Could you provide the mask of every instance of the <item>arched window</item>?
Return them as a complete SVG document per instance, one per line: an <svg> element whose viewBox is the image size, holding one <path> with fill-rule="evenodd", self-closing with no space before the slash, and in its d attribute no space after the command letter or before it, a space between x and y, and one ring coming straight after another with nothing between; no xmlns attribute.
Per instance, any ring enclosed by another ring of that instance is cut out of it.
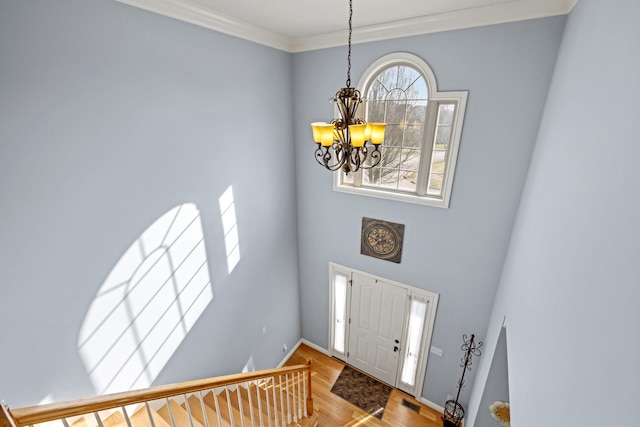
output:
<svg viewBox="0 0 640 427"><path fill-rule="evenodd" d="M438 92L435 77L428 64L418 57L407 53L394 53L381 58L366 70L358 86L365 99L364 116L368 122L387 122L385 139L382 145L382 158L380 164L371 169L366 169L347 175L340 171L336 172L333 186L335 190L448 208L467 95L467 91L449 92Z"/></svg>

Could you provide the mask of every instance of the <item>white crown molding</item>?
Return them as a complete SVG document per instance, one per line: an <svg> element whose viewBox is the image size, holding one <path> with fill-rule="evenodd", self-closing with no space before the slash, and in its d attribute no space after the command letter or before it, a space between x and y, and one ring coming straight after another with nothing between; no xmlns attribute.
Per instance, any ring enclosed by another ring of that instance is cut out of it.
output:
<svg viewBox="0 0 640 427"><path fill-rule="evenodd" d="M262 28L231 17L226 16L192 3L187 0L115 0L119 2L163 15L240 38L288 52L292 52L292 39Z"/></svg>
<svg viewBox="0 0 640 427"><path fill-rule="evenodd" d="M553 0L537 0L535 1L517 1L506 3L500 3L487 6L413 18L364 27L354 28L352 42L353 44L448 31L506 23L568 14L579 0L567 0L560 2ZM293 52L299 52L345 45L346 35L346 30L293 40Z"/></svg>
<svg viewBox="0 0 640 427"><path fill-rule="evenodd" d="M419 17L353 29L353 44L426 34L547 17L568 14L579 0L518 0L504 3L499 3L481 7ZM346 30L293 39L205 8L188 0L115 0L120 2L230 35L291 53L341 46L346 45Z"/></svg>

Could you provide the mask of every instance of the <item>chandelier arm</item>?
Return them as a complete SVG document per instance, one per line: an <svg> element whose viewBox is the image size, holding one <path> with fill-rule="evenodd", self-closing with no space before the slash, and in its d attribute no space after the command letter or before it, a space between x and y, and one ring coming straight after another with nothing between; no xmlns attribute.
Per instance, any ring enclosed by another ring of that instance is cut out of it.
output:
<svg viewBox="0 0 640 427"><path fill-rule="evenodd" d="M322 166L331 171L335 171L339 169L344 165L345 161L344 155L340 154L340 150L336 151L337 160L335 164L330 164L331 160L333 156L329 150L332 147L324 147L324 152L321 145L322 144L318 144L315 154L316 161Z"/></svg>
<svg viewBox="0 0 640 427"><path fill-rule="evenodd" d="M369 155L372 160L372 161L371 165L366 166L368 165L363 164L359 167L362 169L371 169L379 165L379 164L381 160L381 152L378 145L374 145L374 149Z"/></svg>
<svg viewBox="0 0 640 427"><path fill-rule="evenodd" d="M351 153L350 161L353 166L351 167L351 171L356 172L361 167L362 161L366 159L367 154L366 153L366 148L362 147L354 147Z"/></svg>

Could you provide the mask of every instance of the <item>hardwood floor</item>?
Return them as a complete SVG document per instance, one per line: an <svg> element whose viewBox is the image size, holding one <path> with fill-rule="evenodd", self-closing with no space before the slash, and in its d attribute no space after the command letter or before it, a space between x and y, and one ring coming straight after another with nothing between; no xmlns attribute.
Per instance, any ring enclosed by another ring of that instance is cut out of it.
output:
<svg viewBox="0 0 640 427"><path fill-rule="evenodd" d="M339 360L328 356L306 345L302 344L294 353L284 365L304 364L310 357L312 361L312 379L314 406L319 415L318 422L318 427L369 426L410 426L443 427L441 418L442 414L422 404L407 394L396 389L393 389L385 410L382 421L372 417L362 410L331 393L331 389L345 364ZM407 407L402 405L402 398L420 407L419 413Z"/></svg>

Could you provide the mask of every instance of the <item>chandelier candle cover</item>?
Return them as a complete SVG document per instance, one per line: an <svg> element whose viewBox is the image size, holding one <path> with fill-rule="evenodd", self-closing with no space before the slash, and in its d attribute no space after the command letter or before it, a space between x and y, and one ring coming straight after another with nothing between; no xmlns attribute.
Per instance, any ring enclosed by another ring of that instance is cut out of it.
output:
<svg viewBox="0 0 640 427"><path fill-rule="evenodd" d="M338 91L332 100L335 104L339 113L339 118L334 118L331 123L321 122L311 123L314 141L318 144L314 155L319 164L332 171L342 169L345 173L354 172L361 168L369 169L379 164L382 156L379 147L383 142L386 123L368 123L364 120L356 117L358 108L363 100L359 91L351 86L351 46L353 9L351 0L349 0L349 9L348 64L346 86ZM370 153L369 141L374 148ZM369 157L371 162L366 162Z"/></svg>

